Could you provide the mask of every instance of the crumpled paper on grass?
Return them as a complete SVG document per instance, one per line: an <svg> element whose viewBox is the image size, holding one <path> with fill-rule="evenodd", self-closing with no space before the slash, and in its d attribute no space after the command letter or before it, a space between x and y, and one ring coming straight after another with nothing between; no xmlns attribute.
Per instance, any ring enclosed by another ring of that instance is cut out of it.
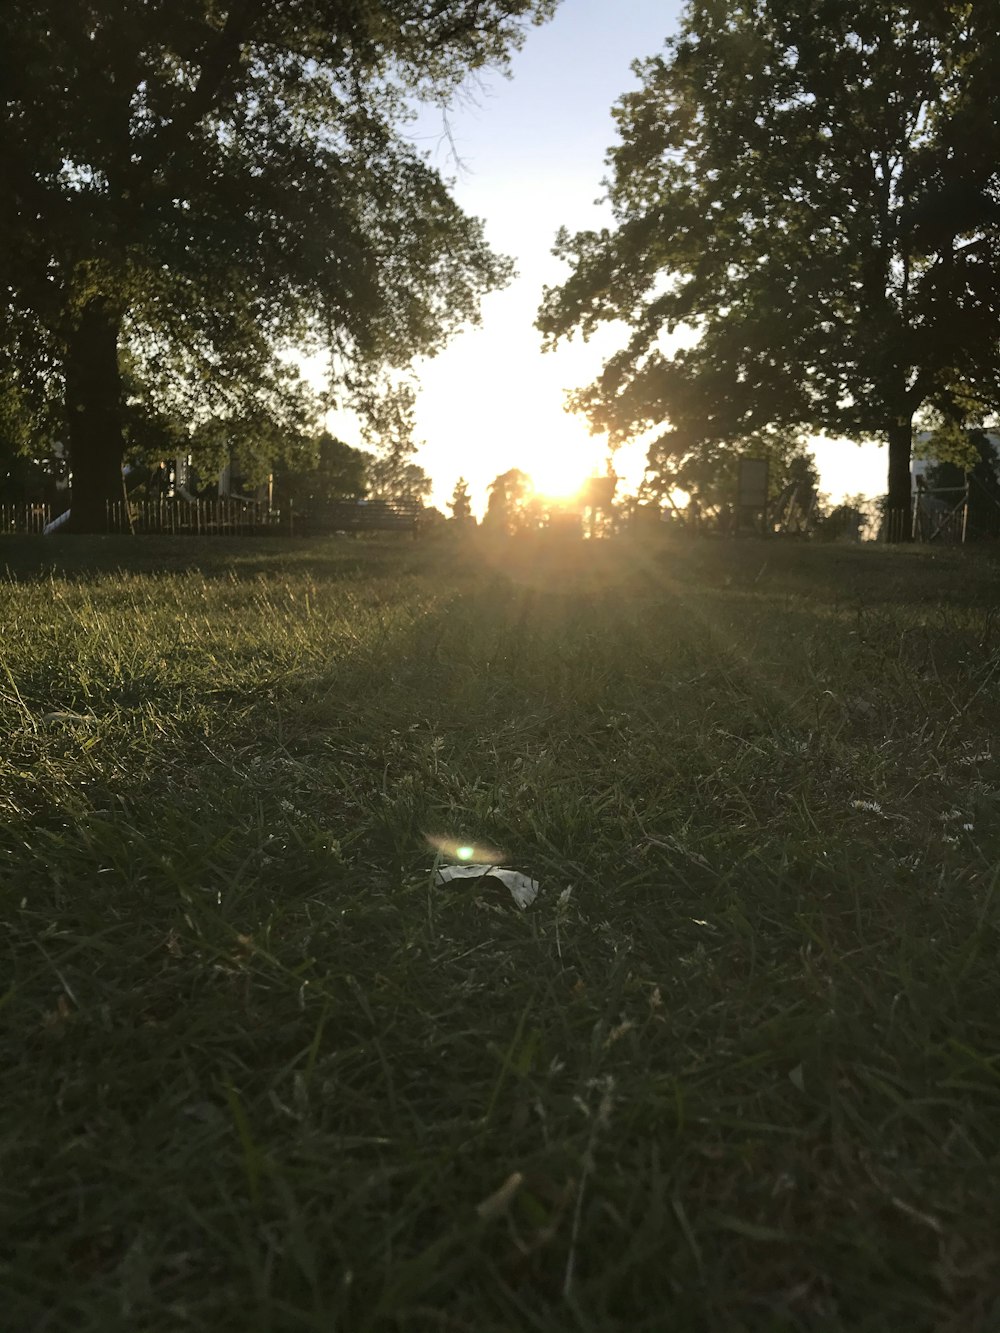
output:
<svg viewBox="0 0 1000 1333"><path fill-rule="evenodd" d="M452 880L490 877L501 881L509 891L516 905L523 910L530 906L535 900L539 891L539 883L519 872L488 865L440 866L435 873L435 883L442 885Z"/></svg>

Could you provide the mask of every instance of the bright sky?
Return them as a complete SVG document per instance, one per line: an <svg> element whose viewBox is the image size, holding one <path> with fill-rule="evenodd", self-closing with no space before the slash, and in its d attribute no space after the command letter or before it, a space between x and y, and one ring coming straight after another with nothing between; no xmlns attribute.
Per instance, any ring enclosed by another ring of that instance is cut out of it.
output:
<svg viewBox="0 0 1000 1333"><path fill-rule="evenodd" d="M417 411L417 438L425 442L416 457L435 482L431 500L444 510L459 474L468 479L475 511L484 511L487 485L500 473L516 466L531 474L540 489L572 489L595 468L603 471L606 442L590 435L585 422L564 412L564 390L590 383L606 355L620 343L610 328L584 346L579 340L544 355L534 321L544 285L562 282L568 270L550 254L556 231L563 224L573 231L609 222L608 210L596 205L605 171L604 156L614 139L611 105L637 83L629 63L658 51L678 22L680 0L563 0L552 23L529 31L509 81L494 75L475 85L449 115L450 137L439 115L426 114L411 133L454 184L454 194L464 210L485 220L488 239L496 249L515 258L519 276L510 287L485 299L482 327L460 334L438 358L419 366L421 389ZM837 501L846 493L881 494L885 486L885 456L880 447L827 442L815 446L822 487ZM630 489L641 479L645 451L625 448L617 454L615 467Z"/></svg>

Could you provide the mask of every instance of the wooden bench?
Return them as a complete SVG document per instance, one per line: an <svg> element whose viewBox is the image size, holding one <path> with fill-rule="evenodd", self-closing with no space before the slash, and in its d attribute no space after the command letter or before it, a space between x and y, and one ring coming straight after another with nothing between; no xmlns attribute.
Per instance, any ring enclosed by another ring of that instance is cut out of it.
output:
<svg viewBox="0 0 1000 1333"><path fill-rule="evenodd" d="M331 502L320 505L313 505L303 513L296 512L294 519L296 533L316 535L340 532L355 534L366 532L403 532L417 537L424 508L420 501L367 500Z"/></svg>

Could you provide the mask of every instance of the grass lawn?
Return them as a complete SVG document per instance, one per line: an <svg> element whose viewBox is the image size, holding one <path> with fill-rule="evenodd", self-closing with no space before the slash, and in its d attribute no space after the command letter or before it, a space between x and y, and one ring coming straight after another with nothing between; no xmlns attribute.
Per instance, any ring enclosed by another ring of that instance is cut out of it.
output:
<svg viewBox="0 0 1000 1333"><path fill-rule="evenodd" d="M977 553L721 544L492 548L479 544L6 538L0 548L0 900L3 920L0 1327L13 1333L298 1333L781 1330L991 1333L1000 1328L1000 901L1000 565ZM521 912L497 883L431 886L427 833L491 843L542 886L535 904Z"/></svg>

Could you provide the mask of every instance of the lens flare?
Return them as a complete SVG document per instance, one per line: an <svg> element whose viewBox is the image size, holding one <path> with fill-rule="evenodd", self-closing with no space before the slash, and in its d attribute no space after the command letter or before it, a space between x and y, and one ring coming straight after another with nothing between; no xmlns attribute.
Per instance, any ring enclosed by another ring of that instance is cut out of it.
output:
<svg viewBox="0 0 1000 1333"><path fill-rule="evenodd" d="M504 854L494 847L464 839L459 840L445 835L426 835L427 844L440 856L449 860L462 862L467 864L502 865L505 859Z"/></svg>

